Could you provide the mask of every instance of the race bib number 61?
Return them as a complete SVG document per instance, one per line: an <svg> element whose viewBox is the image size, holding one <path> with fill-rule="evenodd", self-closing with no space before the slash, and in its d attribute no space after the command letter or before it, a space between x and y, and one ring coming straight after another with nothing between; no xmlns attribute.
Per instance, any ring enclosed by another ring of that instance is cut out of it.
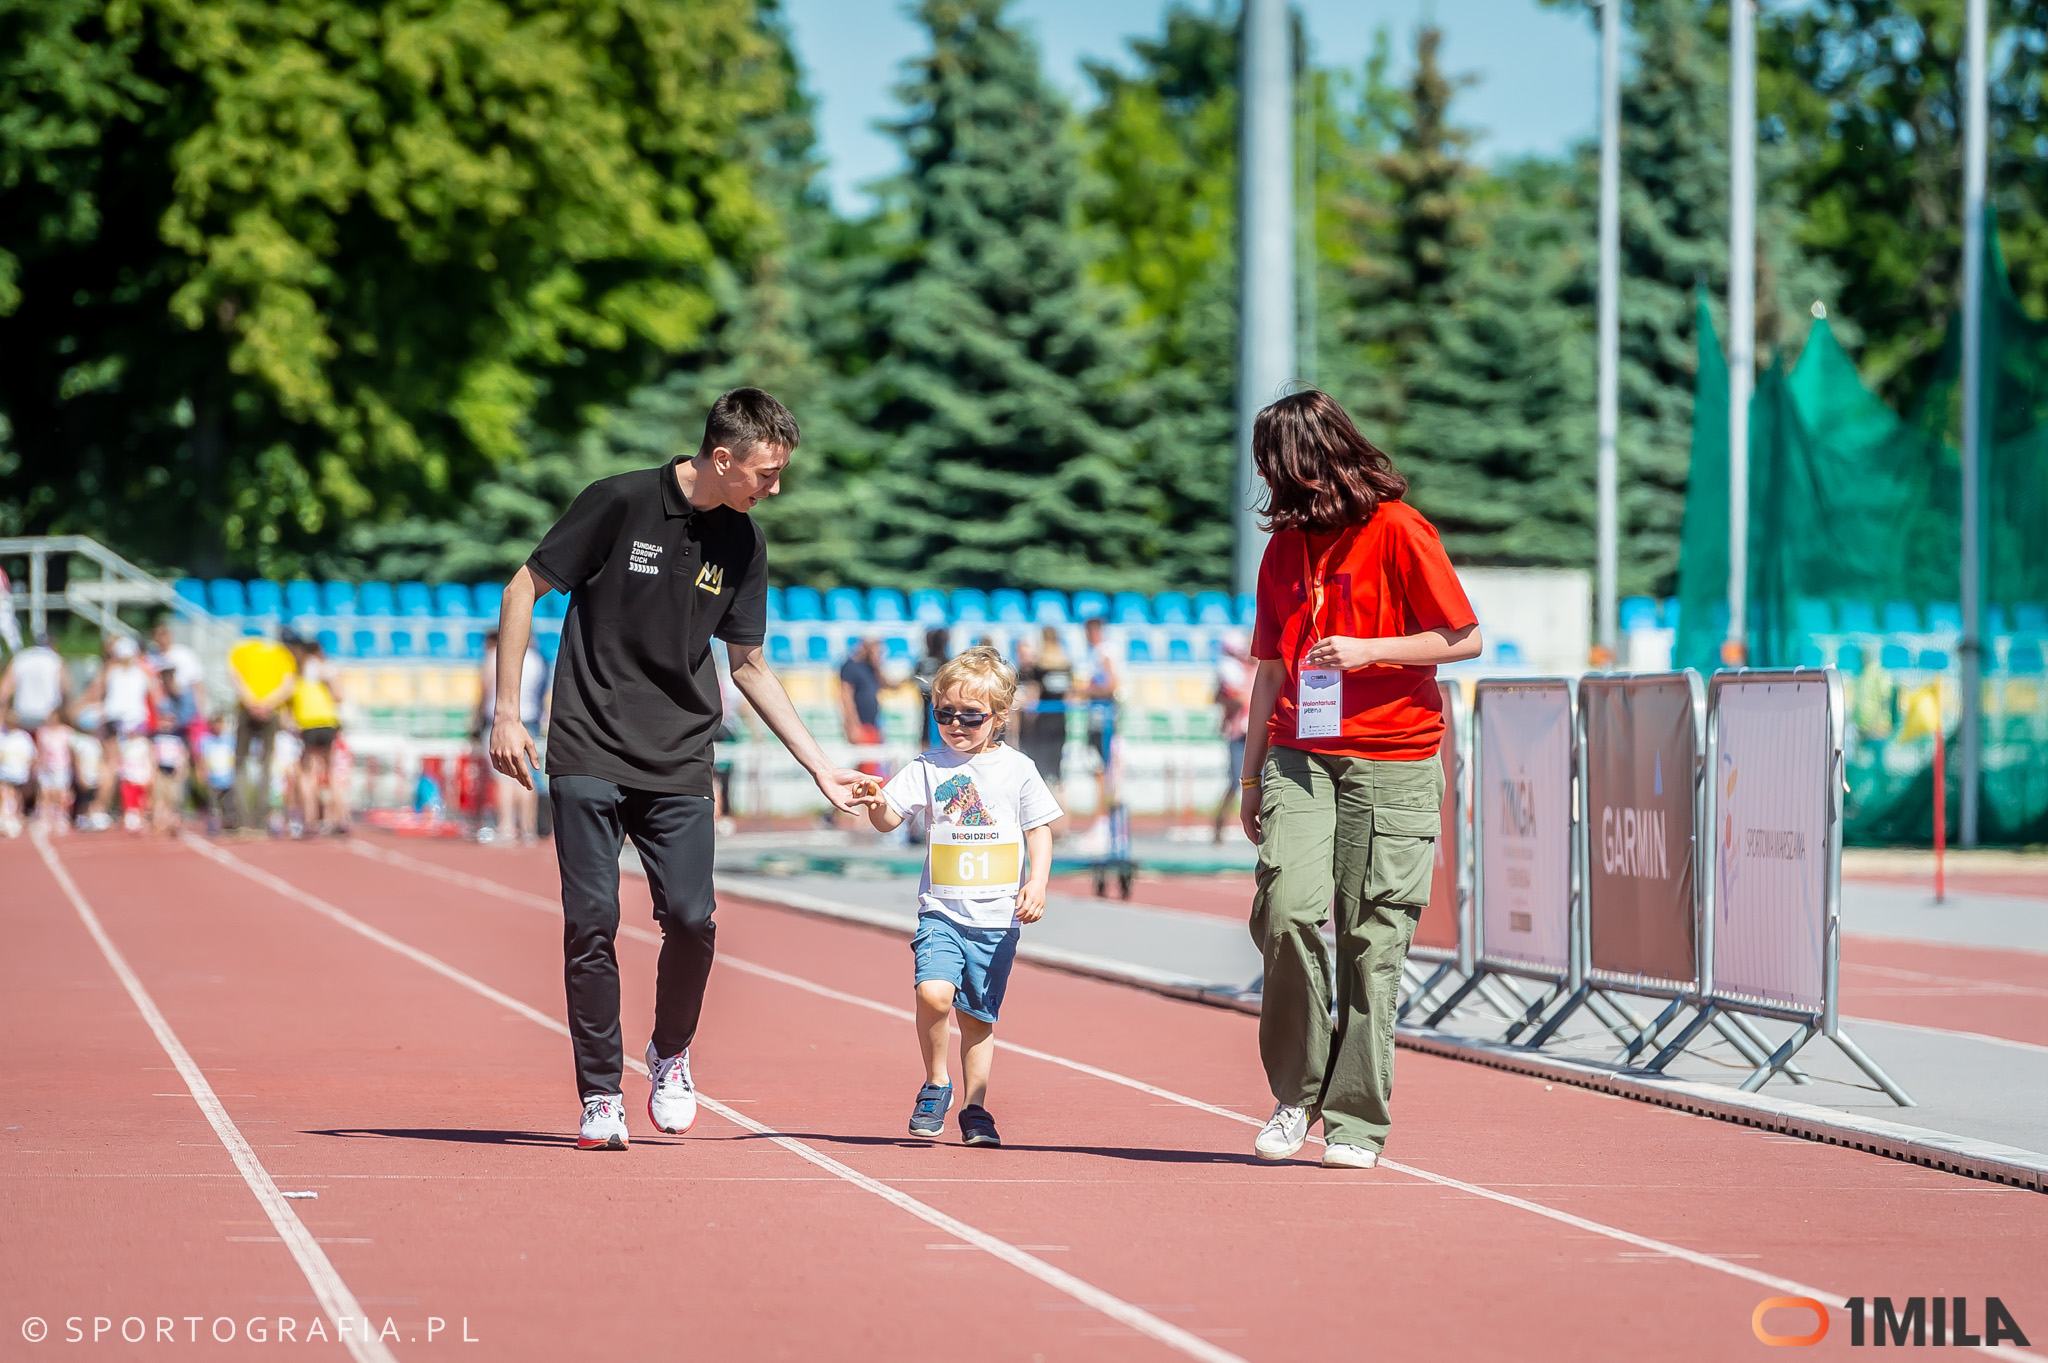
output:
<svg viewBox="0 0 2048 1363"><path fill-rule="evenodd" d="M936 896L958 898L985 898L1016 893L1021 877L1022 845L1019 830L1002 827L938 825L930 830L929 849L932 890Z"/></svg>

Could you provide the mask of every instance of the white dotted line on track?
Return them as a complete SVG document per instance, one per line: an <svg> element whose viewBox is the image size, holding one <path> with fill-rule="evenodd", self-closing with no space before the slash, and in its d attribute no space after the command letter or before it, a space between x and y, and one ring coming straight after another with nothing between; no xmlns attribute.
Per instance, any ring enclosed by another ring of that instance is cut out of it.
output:
<svg viewBox="0 0 2048 1363"><path fill-rule="evenodd" d="M1241 1357L956 1218L831 1157L800 1140L783 1134L700 1092L699 1102L732 1124L767 1139L816 1166L1042 1282L1123 1325L1203 1363L1247 1363ZM566 1024L266 871L188 834L183 841L209 858L559 1035L569 1036ZM644 1077L647 1073L644 1063L628 1058L628 1066Z"/></svg>
<svg viewBox="0 0 2048 1363"><path fill-rule="evenodd" d="M1452 1190L1514 1208L1577 1229L1791 1295L1810 1297L1840 1308L1849 1295L1822 1289L1589 1219L1541 1203L1395 1161L1381 1159L1380 1167ZM1251 1127L1262 1127L1264 1120L1099 1067L998 1038L997 1047ZM365 857L527 907L559 915L559 902L417 858L353 842L350 849ZM913 1019L913 1012L724 954L718 963L820 996L899 1019ZM1974 1349L2003 1358L2048 1363L2042 1355L2010 1347L1978 1345ZM621 932L658 944L659 935L627 924ZM188 840L214 856L214 849L188 836ZM566 1034L566 1027L547 1018L547 1023Z"/></svg>
<svg viewBox="0 0 2048 1363"><path fill-rule="evenodd" d="M196 1064L65 869L39 825L30 836L41 857L178 1073L278 1234L276 1238L288 1248L325 1313L356 1363L397 1363L380 1339L368 1338L369 1323L360 1304L284 1196ZM264 1237L228 1237L232 1239L268 1239Z"/></svg>

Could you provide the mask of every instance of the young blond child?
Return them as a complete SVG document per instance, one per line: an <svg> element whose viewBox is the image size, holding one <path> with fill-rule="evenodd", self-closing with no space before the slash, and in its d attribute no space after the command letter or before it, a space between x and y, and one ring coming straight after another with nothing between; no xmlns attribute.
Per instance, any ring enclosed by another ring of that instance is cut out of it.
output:
<svg viewBox="0 0 2048 1363"><path fill-rule="evenodd" d="M948 1023L958 1013L965 1102L957 1119L963 1144L998 1146L1001 1140L985 1103L994 1054L993 1033L1014 959L1020 926L1043 916L1050 866L1053 822L1063 814L1031 759L999 741L1015 702L1017 674L992 647L975 647L944 663L932 681L932 713L943 745L926 751L879 788L870 782L864 790L873 827L887 833L921 810L929 813L928 855L920 888L920 914L913 942L917 1032L926 1072L908 1126L912 1135L939 1136L955 1093L948 1072Z"/></svg>

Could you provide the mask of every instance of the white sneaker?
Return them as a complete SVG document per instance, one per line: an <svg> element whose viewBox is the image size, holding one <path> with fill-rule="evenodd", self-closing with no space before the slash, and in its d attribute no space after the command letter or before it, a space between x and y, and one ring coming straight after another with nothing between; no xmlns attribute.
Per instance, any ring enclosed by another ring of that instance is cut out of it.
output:
<svg viewBox="0 0 2048 1363"><path fill-rule="evenodd" d="M1371 1149L1343 1143L1334 1143L1326 1146L1321 1162L1324 1167L1338 1168L1369 1169L1376 1166L1379 1153Z"/></svg>
<svg viewBox="0 0 2048 1363"><path fill-rule="evenodd" d="M665 1059L658 1056L654 1043L649 1041L645 1056L652 1084L648 1102L648 1113L651 1123L658 1129L669 1134L684 1134L690 1129L697 1117L698 1103L690 1070L688 1049Z"/></svg>
<svg viewBox="0 0 2048 1363"><path fill-rule="evenodd" d="M594 1094L585 1098L577 1147L582 1150L625 1150L629 1145L622 1098L615 1094Z"/></svg>
<svg viewBox="0 0 2048 1363"><path fill-rule="evenodd" d="M1275 1161L1286 1159L1294 1155L1306 1141L1310 1120L1308 1108L1277 1103L1273 1114L1255 1139L1254 1148L1258 1158Z"/></svg>

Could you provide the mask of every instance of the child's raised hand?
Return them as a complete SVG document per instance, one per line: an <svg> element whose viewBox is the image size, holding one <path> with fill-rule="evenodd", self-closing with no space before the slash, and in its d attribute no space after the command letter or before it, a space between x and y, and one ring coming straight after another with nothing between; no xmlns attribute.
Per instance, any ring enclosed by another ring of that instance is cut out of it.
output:
<svg viewBox="0 0 2048 1363"><path fill-rule="evenodd" d="M1042 919L1045 909L1045 888L1034 882L1028 882L1020 888L1016 904L1016 915L1021 923L1034 923Z"/></svg>

